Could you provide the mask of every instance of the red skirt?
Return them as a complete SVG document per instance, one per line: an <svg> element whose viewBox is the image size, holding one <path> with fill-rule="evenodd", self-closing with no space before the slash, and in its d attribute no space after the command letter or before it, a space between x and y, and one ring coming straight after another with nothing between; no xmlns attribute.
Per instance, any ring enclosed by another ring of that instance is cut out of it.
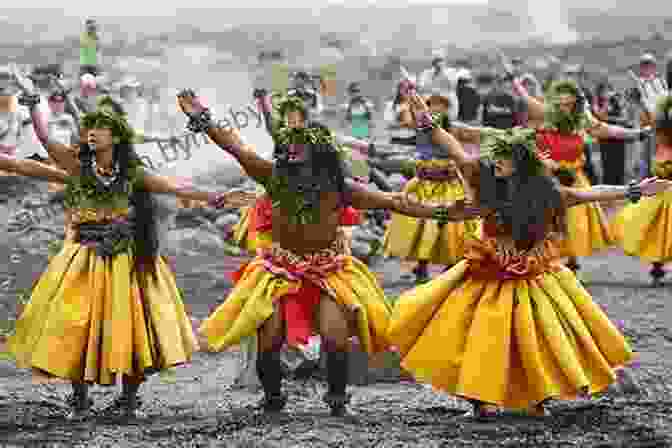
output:
<svg viewBox="0 0 672 448"><path fill-rule="evenodd" d="M350 206L343 208L341 213L340 220L340 226L353 226L362 224L362 219L361 212L357 210Z"/></svg>
<svg viewBox="0 0 672 448"><path fill-rule="evenodd" d="M286 343L291 346L304 345L308 344L310 337L314 335L314 313L315 307L320 303L321 291L319 287L308 281L304 281L301 288L296 292L288 294L282 297L280 305L282 316L286 326ZM242 264L238 270L230 274L232 280L234 284L238 282L242 276L250 262L247 262Z"/></svg>

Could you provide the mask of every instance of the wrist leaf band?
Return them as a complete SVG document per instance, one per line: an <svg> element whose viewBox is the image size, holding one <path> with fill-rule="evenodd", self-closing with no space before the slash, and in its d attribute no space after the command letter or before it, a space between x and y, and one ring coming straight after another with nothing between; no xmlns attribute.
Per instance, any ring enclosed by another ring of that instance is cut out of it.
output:
<svg viewBox="0 0 672 448"><path fill-rule="evenodd" d="M449 221L449 217L448 208L443 206L435 208L432 214L432 218L437 221L438 226L441 227L445 226Z"/></svg>
<svg viewBox="0 0 672 448"><path fill-rule="evenodd" d="M226 193L219 193L214 195L209 199L208 204L210 207L214 207L216 208L221 207L225 205L227 201L226 202L227 197Z"/></svg>
<svg viewBox="0 0 672 448"><path fill-rule="evenodd" d="M18 103L23 106L25 106L31 108L35 106L40 103L40 94L35 94L23 93L19 96L18 101Z"/></svg>
<svg viewBox="0 0 672 448"><path fill-rule="evenodd" d="M636 181L631 181L628 185L626 191L626 198L631 202L635 203L639 201L642 197L642 193L641 188Z"/></svg>
<svg viewBox="0 0 672 448"><path fill-rule="evenodd" d="M434 127L434 123L432 119L432 116L430 112L421 112L416 114L416 126L417 130L422 132L431 131Z"/></svg>
<svg viewBox="0 0 672 448"><path fill-rule="evenodd" d="M198 113L191 114L189 117L189 121L187 124L187 129L192 132L197 133L207 133L211 128L215 127L210 111L206 109Z"/></svg>

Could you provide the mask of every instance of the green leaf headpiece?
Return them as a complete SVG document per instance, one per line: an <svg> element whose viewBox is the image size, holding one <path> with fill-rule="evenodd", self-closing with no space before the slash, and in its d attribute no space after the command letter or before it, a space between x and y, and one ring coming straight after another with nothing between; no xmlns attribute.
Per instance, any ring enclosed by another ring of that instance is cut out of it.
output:
<svg viewBox="0 0 672 448"><path fill-rule="evenodd" d="M560 109L560 97L564 95L571 95L579 98L580 92L578 85L573 80L560 80L552 83L545 97L545 128L552 129L565 133L570 133L582 131L590 126L590 121L587 114L579 111L567 113Z"/></svg>

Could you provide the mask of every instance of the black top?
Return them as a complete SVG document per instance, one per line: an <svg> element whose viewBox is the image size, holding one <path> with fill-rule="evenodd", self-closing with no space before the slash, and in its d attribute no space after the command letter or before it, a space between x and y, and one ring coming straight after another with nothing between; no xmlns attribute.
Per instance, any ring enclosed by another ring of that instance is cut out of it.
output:
<svg viewBox="0 0 672 448"><path fill-rule="evenodd" d="M482 100L476 89L470 85L461 85L457 92L459 106L458 119L461 121L468 122L478 120L478 113Z"/></svg>
<svg viewBox="0 0 672 448"><path fill-rule="evenodd" d="M485 96L483 103L483 125L487 127L491 127L499 129L509 129L515 126L515 114L521 111L521 103L515 99L513 95L507 92L501 91L494 91Z"/></svg>

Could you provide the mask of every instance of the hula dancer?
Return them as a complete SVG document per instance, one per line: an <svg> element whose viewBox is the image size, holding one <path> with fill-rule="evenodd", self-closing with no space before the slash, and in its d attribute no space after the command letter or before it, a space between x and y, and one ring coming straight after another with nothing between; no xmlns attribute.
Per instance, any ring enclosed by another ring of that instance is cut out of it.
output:
<svg viewBox="0 0 672 448"><path fill-rule="evenodd" d="M202 325L200 330L210 350L219 351L238 343L243 337L258 334L257 370L265 395L262 407L268 411L281 411L287 401L282 391L281 350L286 341L289 346L305 345L318 326L326 356L328 391L324 398L333 415L346 416L349 336L357 335L366 353L382 352L389 348L385 335L389 319L390 307L375 277L362 262L345 253L345 244L339 224L340 210L349 204L358 209L388 209L424 218L459 219L465 213L462 202L451 207L431 207L409 202L403 194L370 192L346 177L346 170L331 133L322 126L288 128L279 122L273 161L267 161L256 154L253 147L242 142L236 129L217 129L208 110L189 90L179 95L180 106L190 118L189 129L207 133L212 140L239 161L246 173L264 186L273 203L271 248L263 251L245 267L231 294ZM303 120L302 112L287 109L287 123Z"/></svg>
<svg viewBox="0 0 672 448"><path fill-rule="evenodd" d="M545 402L553 398L567 399L602 391L617 380L616 370L633 360L634 354L623 336L594 302L572 272L561 264L557 243L563 231L566 208L589 202L622 199L636 200L642 195L651 195L672 187L669 181L650 179L628 186L601 186L579 189L560 186L549 174L537 151L535 131L527 129L491 130L481 158L469 155L455 138L433 121L424 102L417 96L414 102L419 131L446 150L458 163L474 192L474 206L483 218L483 237L468 240L465 259L439 277L402 295L396 303L387 338L400 349L403 367L422 381L470 401L476 418L494 417L500 408L522 409L534 416L546 416Z"/></svg>
<svg viewBox="0 0 672 448"><path fill-rule="evenodd" d="M386 233L384 241L385 255L399 257L419 261L414 270L417 282L424 282L429 279L428 264L438 264L450 267L462 259L464 251L464 240L466 233L478 231L478 221L456 222L441 226L432 220L420 219L392 213L392 218ZM465 191L456 162L444 156L445 152L436 149L434 144L417 146L416 176L407 183L403 189L404 193L411 195L421 203L437 205L448 204L465 199ZM429 98L430 109L437 117L446 131L450 125L447 114L449 110L449 99L438 94Z"/></svg>
<svg viewBox="0 0 672 448"><path fill-rule="evenodd" d="M41 380L59 380L72 383L71 419L86 416L92 403L88 398L89 384L114 385L118 374L123 375L123 391L110 410L120 410L126 416L138 416L140 403L137 392L148 374L188 362L198 346L172 272L164 260L157 255L157 238L154 206L151 193L171 194L195 200L206 200L214 206L246 205L254 197L241 193L214 194L201 191L146 172L132 146L132 132L123 115L112 113L107 108L83 116L80 132L87 134L87 141L78 150L49 139L45 117L38 111L39 96L23 85L22 101L30 108L36 134L58 166L66 170L66 219L68 230L63 247L51 260L48 268L34 286L30 300L16 324L15 332L8 341L9 349L20 367L30 368Z"/></svg>
<svg viewBox="0 0 672 448"><path fill-rule="evenodd" d="M669 223L672 218L672 195L668 192L651 198L646 198L639 203L627 206L615 217L612 223L612 228L617 242L626 254L638 257L643 261L653 264L650 273L654 286L658 286L665 274L663 267L665 263L672 261L672 243ZM656 139L656 150L653 171L656 176L663 179L672 179L672 96L668 96L661 99L658 105L655 123Z"/></svg>
<svg viewBox="0 0 672 448"><path fill-rule="evenodd" d="M563 170L574 174L573 188L590 188L590 183L585 172L586 159L584 149L586 137L601 139L644 140L650 133L650 129L629 129L604 123L596 119L590 112L585 98L576 82L571 80L557 81L552 84L543 103L532 97L517 79L513 79L514 92L527 101L530 121L544 119L544 126L536 130L537 146L542 151L549 152L554 170ZM562 251L564 256L569 258L567 266L577 272L580 268L576 257L588 256L599 250L606 249L615 243L602 208L596 203L587 203L567 210L567 237L564 241ZM509 79L513 77L511 67L504 61Z"/></svg>

